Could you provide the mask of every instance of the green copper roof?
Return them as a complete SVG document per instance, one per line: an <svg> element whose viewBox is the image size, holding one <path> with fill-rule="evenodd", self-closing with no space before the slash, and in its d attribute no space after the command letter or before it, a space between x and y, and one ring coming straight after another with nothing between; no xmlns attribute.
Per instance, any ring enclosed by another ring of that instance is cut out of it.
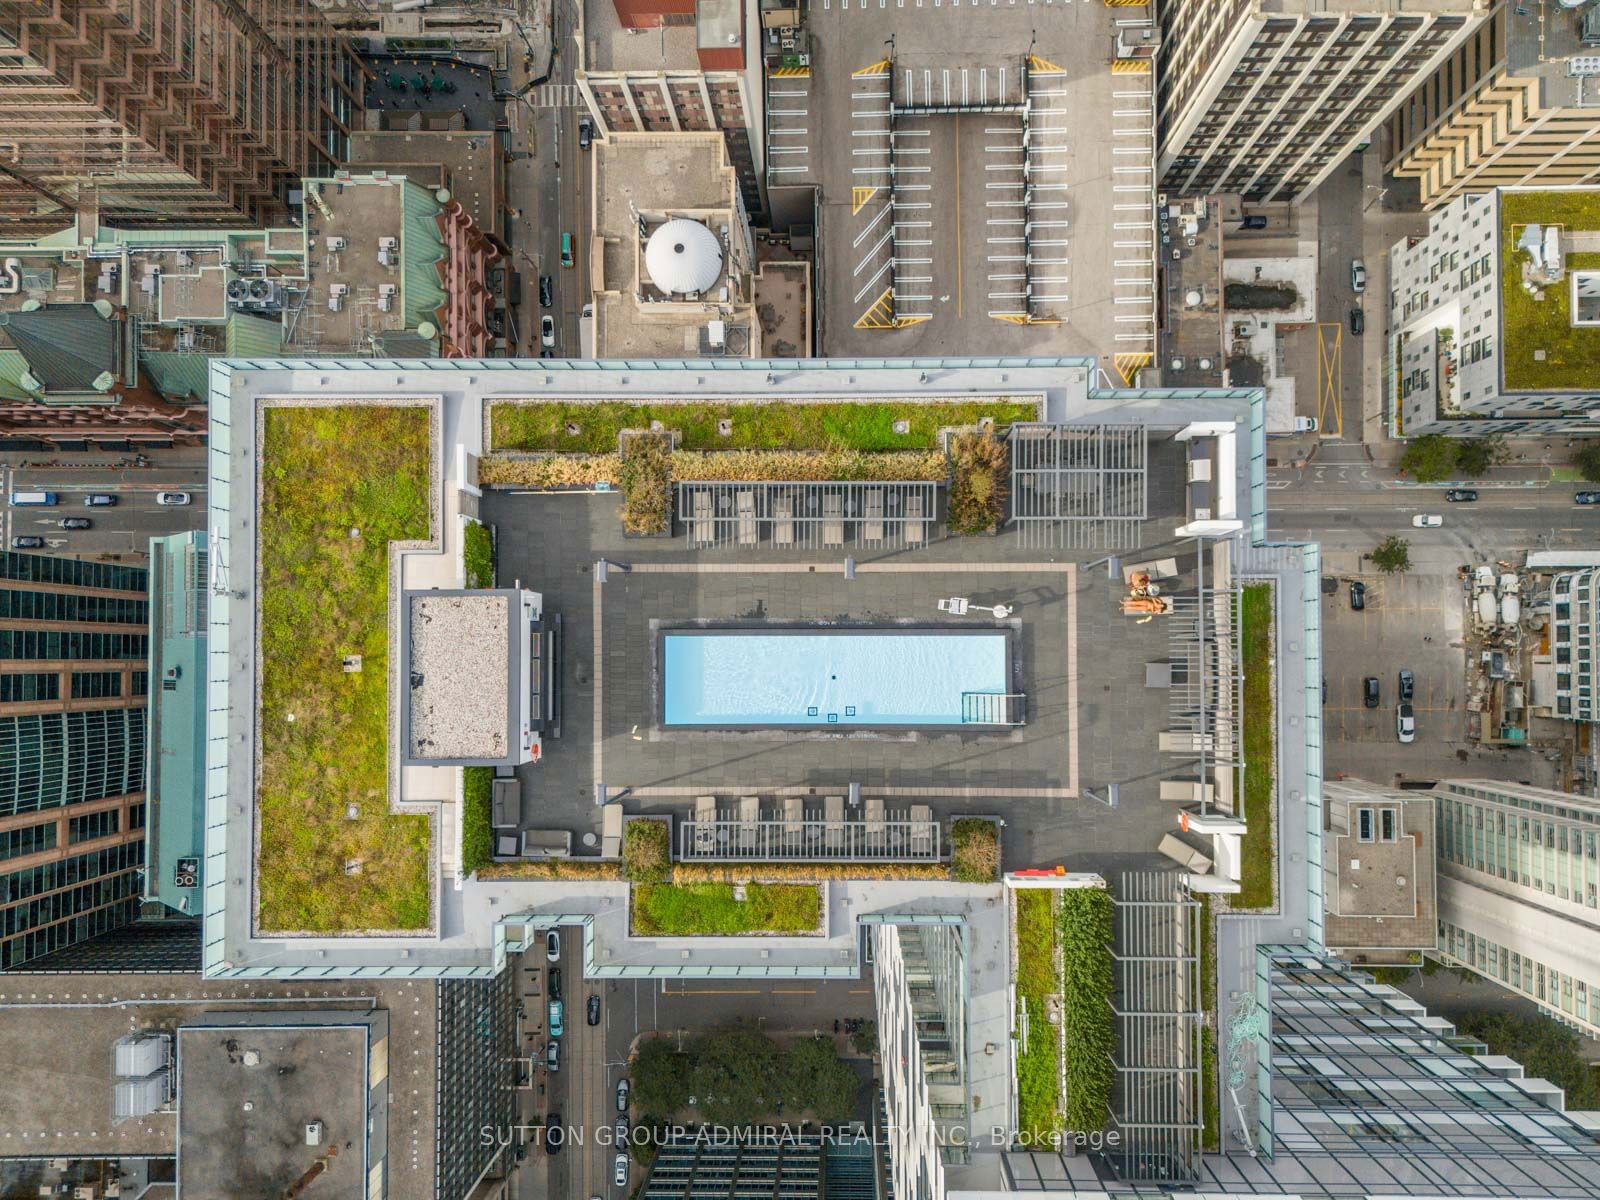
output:
<svg viewBox="0 0 1600 1200"><path fill-rule="evenodd" d="M30 310L0 312L0 334L25 358L27 371L38 384L35 393L88 393L105 391L96 385L107 372L115 374L118 366L117 326L88 303L49 304Z"/></svg>
<svg viewBox="0 0 1600 1200"><path fill-rule="evenodd" d="M197 401L204 401L209 391L209 358L204 354L182 351L146 351L141 354L141 363L155 388L168 397L189 397Z"/></svg>
<svg viewBox="0 0 1600 1200"><path fill-rule="evenodd" d="M447 255L437 222L441 207L431 191L409 180L404 181L401 255L405 325L413 331L424 321L437 321L436 311L445 303L445 293L435 266Z"/></svg>
<svg viewBox="0 0 1600 1200"><path fill-rule="evenodd" d="M151 539L149 586L150 638L147 754L148 819L146 895L178 911L195 914L201 910L200 875L196 870L194 886L178 886L180 860L194 859L197 869L202 860L204 807L206 605L208 593L207 533L200 530ZM204 356L192 356L205 365Z"/></svg>
<svg viewBox="0 0 1600 1200"><path fill-rule="evenodd" d="M226 355L231 358L244 357L248 358L279 355L282 351L283 333L284 327L281 320L265 318L237 311L230 315L226 329Z"/></svg>

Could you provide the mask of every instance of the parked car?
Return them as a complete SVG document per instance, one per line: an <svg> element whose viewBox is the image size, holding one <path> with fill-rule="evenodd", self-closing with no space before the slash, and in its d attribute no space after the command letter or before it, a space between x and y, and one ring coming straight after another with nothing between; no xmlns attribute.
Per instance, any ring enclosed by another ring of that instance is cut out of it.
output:
<svg viewBox="0 0 1600 1200"><path fill-rule="evenodd" d="M1363 611L1365 606L1365 587L1363 582L1353 580L1350 585L1349 598L1350 607L1354 611Z"/></svg>
<svg viewBox="0 0 1600 1200"><path fill-rule="evenodd" d="M1364 311L1358 307L1350 310L1349 315L1349 324L1352 335L1360 336L1364 331Z"/></svg>
<svg viewBox="0 0 1600 1200"><path fill-rule="evenodd" d="M553 347L555 343L555 328L552 316L546 314L541 317L540 328L541 344L545 347Z"/></svg>
<svg viewBox="0 0 1600 1200"><path fill-rule="evenodd" d="M548 979L547 986L550 999L561 999L561 972L559 967L551 967L548 972Z"/></svg>
<svg viewBox="0 0 1600 1200"><path fill-rule="evenodd" d="M618 1113L626 1113L628 1109L630 1086L628 1079L624 1078L619 1081L616 1091L616 1105Z"/></svg>
<svg viewBox="0 0 1600 1200"><path fill-rule="evenodd" d="M1294 433L1315 432L1319 429L1319 422L1316 417L1296 416L1294 420Z"/></svg>
<svg viewBox="0 0 1600 1200"><path fill-rule="evenodd" d="M555 927L546 931L546 954L548 962L554 963L559 961L561 954L561 946L559 932Z"/></svg>
<svg viewBox="0 0 1600 1200"><path fill-rule="evenodd" d="M80 517L61 518L57 523L60 528L68 530L83 530L92 528L93 523L91 519Z"/></svg>
<svg viewBox="0 0 1600 1200"><path fill-rule="evenodd" d="M630 1125L626 1116L617 1118L613 1130L613 1144L619 1148L627 1145L629 1141Z"/></svg>
<svg viewBox="0 0 1600 1200"><path fill-rule="evenodd" d="M561 1124L561 1115L558 1111L552 1110L547 1113L545 1124L545 1144L547 1153L552 1154L558 1153L564 1140L564 1130Z"/></svg>
<svg viewBox="0 0 1600 1200"><path fill-rule="evenodd" d="M578 125L578 143L581 150L589 150L593 139L594 127L591 118L586 115L579 118Z"/></svg>
<svg viewBox="0 0 1600 1200"><path fill-rule="evenodd" d="M1600 504L1600 491L1583 491L1575 494L1574 498L1574 502L1579 505L1593 505Z"/></svg>
<svg viewBox="0 0 1600 1200"><path fill-rule="evenodd" d="M601 1003L599 995L591 995L588 999L586 1007L587 1011L587 1025L596 1026L600 1023L601 1009Z"/></svg>
<svg viewBox="0 0 1600 1200"><path fill-rule="evenodd" d="M547 274L540 274L539 279L539 299L540 305L547 308L553 306L553 278Z"/></svg>
<svg viewBox="0 0 1600 1200"><path fill-rule="evenodd" d="M185 506L190 504L192 498L190 493L182 491L161 491L156 494L156 503L160 506Z"/></svg>
<svg viewBox="0 0 1600 1200"><path fill-rule="evenodd" d="M1437 514L1416 514L1412 519L1412 525L1416 528L1436 528L1441 527L1443 523L1442 516Z"/></svg>
<svg viewBox="0 0 1600 1200"><path fill-rule="evenodd" d="M1367 277L1364 263L1359 258L1351 261L1351 282L1353 290L1358 293L1364 292Z"/></svg>
<svg viewBox="0 0 1600 1200"><path fill-rule="evenodd" d="M1414 697L1415 677L1413 672L1408 669L1401 669L1398 673L1398 680L1399 699L1403 702L1411 702Z"/></svg>
<svg viewBox="0 0 1600 1200"><path fill-rule="evenodd" d="M118 502L118 496L111 494L96 493L85 495L84 502L84 507L104 507L115 506Z"/></svg>
<svg viewBox="0 0 1600 1200"><path fill-rule="evenodd" d="M1267 227L1268 221L1267 217L1263 215L1248 215L1243 217L1238 228L1242 230L1248 230L1263 229Z"/></svg>
<svg viewBox="0 0 1600 1200"><path fill-rule="evenodd" d="M619 1188L627 1188L629 1173L629 1159L627 1153L619 1153L615 1156L614 1167L614 1185Z"/></svg>
<svg viewBox="0 0 1600 1200"><path fill-rule="evenodd" d="M1478 492L1474 489L1448 489L1445 494L1445 499L1449 502L1475 502L1479 499Z"/></svg>
<svg viewBox="0 0 1600 1200"><path fill-rule="evenodd" d="M1397 736L1400 743L1407 744L1414 742L1415 738L1415 723L1412 705L1408 703L1400 703L1397 708Z"/></svg>
<svg viewBox="0 0 1600 1200"><path fill-rule="evenodd" d="M14 536L11 541L12 547L16 549L25 549L40 548L45 545L45 538L34 535L26 535L22 536Z"/></svg>
<svg viewBox="0 0 1600 1200"><path fill-rule="evenodd" d="M549 1070L557 1072L560 1068L560 1042L553 1038L547 1043L545 1055L546 1065Z"/></svg>
<svg viewBox="0 0 1600 1200"><path fill-rule="evenodd" d="M1364 679L1363 687L1364 699L1364 706L1368 708L1377 708L1380 702L1381 685L1377 677L1369 676Z"/></svg>
<svg viewBox="0 0 1600 1200"><path fill-rule="evenodd" d="M549 1036L553 1039L558 1038L564 1035L564 1006L562 1001L558 999L550 999L547 1005L547 1020Z"/></svg>

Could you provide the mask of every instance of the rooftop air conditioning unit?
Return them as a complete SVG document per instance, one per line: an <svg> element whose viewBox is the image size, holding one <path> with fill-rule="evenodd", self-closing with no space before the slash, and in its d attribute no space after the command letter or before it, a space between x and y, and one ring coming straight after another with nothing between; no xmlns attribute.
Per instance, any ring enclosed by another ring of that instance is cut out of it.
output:
<svg viewBox="0 0 1600 1200"><path fill-rule="evenodd" d="M331 284L329 289L328 306L329 310L336 312L342 309L345 297L348 292L348 285L340 283Z"/></svg>
<svg viewBox="0 0 1600 1200"><path fill-rule="evenodd" d="M341 236L328 236L325 240L326 248L328 252L333 253L341 251L346 248L347 243L345 238Z"/></svg>
<svg viewBox="0 0 1600 1200"><path fill-rule="evenodd" d="M387 312L392 310L397 291L397 285L390 283L378 285L378 305L380 310Z"/></svg>
<svg viewBox="0 0 1600 1200"><path fill-rule="evenodd" d="M384 266L393 266L398 258L399 238L390 236L378 238L378 259L380 264Z"/></svg>

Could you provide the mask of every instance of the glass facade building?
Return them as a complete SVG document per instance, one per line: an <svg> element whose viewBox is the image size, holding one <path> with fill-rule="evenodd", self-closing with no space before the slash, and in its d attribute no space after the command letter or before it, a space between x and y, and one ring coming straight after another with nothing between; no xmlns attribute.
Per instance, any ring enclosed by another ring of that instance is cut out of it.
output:
<svg viewBox="0 0 1600 1200"><path fill-rule="evenodd" d="M141 568L11 552L0 555L0 969L16 969L127 925L139 915L145 862L147 575Z"/></svg>
<svg viewBox="0 0 1600 1200"><path fill-rule="evenodd" d="M1555 574L1551 588L1552 616L1550 649L1555 673L1554 716L1592 722L1600 719L1600 706L1596 700L1595 678L1597 633L1600 629L1600 569L1589 569Z"/></svg>
<svg viewBox="0 0 1600 1200"><path fill-rule="evenodd" d="M464 1198L505 1153L517 1119L515 981L517 970L509 969L488 980L445 980L438 983L437 1026L438 1037L436 1171L436 1195L442 1200Z"/></svg>
<svg viewBox="0 0 1600 1200"><path fill-rule="evenodd" d="M1600 879L1600 800L1500 781L1465 780L1443 783L1434 789L1438 807L1439 875L1439 949L1447 962L1469 967L1536 1002L1547 1014L1592 1036L1600 1033Z"/></svg>

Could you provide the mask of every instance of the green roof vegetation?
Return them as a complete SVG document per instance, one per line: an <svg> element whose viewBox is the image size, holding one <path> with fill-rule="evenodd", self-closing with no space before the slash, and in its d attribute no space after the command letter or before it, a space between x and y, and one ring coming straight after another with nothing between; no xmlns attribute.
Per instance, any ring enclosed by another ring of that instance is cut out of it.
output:
<svg viewBox="0 0 1600 1200"><path fill-rule="evenodd" d="M493 834L491 820L492 767L463 767L462 862L463 873L471 875L492 863Z"/></svg>
<svg viewBox="0 0 1600 1200"><path fill-rule="evenodd" d="M1244 809L1247 830L1241 844L1241 889L1234 902L1237 908L1270 908L1274 901L1274 774L1275 758L1273 657L1274 623L1272 586L1264 583L1244 586L1242 596L1242 663L1244 672L1243 727L1245 765L1242 770Z"/></svg>
<svg viewBox="0 0 1600 1200"><path fill-rule="evenodd" d="M1001 426L1037 419L1037 403L998 400L969 402L798 403L621 403L498 402L489 406L492 451L564 451L597 454L617 451L620 430L648 428L653 420L681 433L681 450L812 450L841 449L867 451L934 449L940 427L971 425L986 417ZM907 433L895 433L896 421L907 422ZM726 436L718 428L723 419L732 423Z"/></svg>
<svg viewBox="0 0 1600 1200"><path fill-rule="evenodd" d="M816 931L821 917L821 892L815 884L743 884L744 900L735 899L735 884L704 883L700 884L644 884L632 886L632 931L639 936L732 936L756 934L804 934Z"/></svg>
<svg viewBox="0 0 1600 1200"><path fill-rule="evenodd" d="M388 785L388 562L391 542L427 539L430 532L430 413L425 407L348 407L267 408L265 416L259 532L261 678L258 751L258 921L263 932L330 932L424 930L430 919L430 823L426 816L392 814ZM362 655L361 671L347 674L341 662L352 653Z"/></svg>
<svg viewBox="0 0 1600 1200"><path fill-rule="evenodd" d="M1600 231L1600 194L1592 192L1537 191L1500 193L1502 332L1500 351L1505 388L1511 391L1591 391L1600 377L1600 327L1574 327L1571 323L1571 278L1542 289L1544 300L1536 300L1522 288L1522 265L1528 258L1516 249L1516 240L1529 223L1561 226L1565 232ZM1565 261L1566 271L1600 268L1600 251L1568 254ZM1544 361L1535 361L1535 351L1545 351Z"/></svg>
<svg viewBox="0 0 1600 1200"><path fill-rule="evenodd" d="M1025 1047L1019 1047L1017 1066L1018 1087L1019 1145L1042 1150L1053 1145L1062 1126L1060 1087L1060 1032L1048 1018L1048 998L1062 991L1056 965L1057 931L1053 889L1016 889L1015 893L1016 986L1019 1009L1018 1028L1026 1018L1027 1037Z"/></svg>
<svg viewBox="0 0 1600 1200"><path fill-rule="evenodd" d="M1059 932L1062 956L1063 1036L1066 1088L1065 1120L1068 1130L1078 1134L1091 1134L1101 1130L1109 1117L1116 1038L1113 1023L1114 972L1112 950L1114 904L1108 892L1100 888L1076 888L1063 891L1060 899Z"/></svg>

